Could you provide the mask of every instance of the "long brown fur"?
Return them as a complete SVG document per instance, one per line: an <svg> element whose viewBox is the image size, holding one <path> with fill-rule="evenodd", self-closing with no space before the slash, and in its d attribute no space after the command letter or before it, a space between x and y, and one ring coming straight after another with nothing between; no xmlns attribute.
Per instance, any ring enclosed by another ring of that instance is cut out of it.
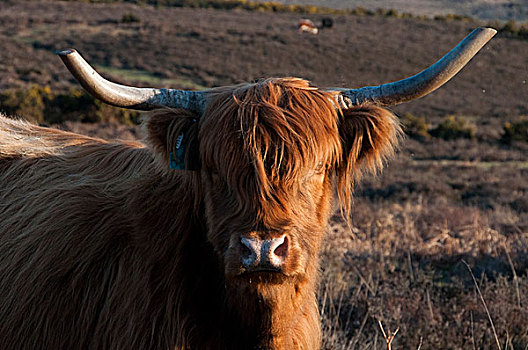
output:
<svg viewBox="0 0 528 350"><path fill-rule="evenodd" d="M163 110L151 113L145 123L148 144L109 142L0 117L0 349L319 349L321 339L316 294L319 266L318 255L336 183L344 208L349 206L352 180L357 181L362 173L378 171L384 159L393 152L400 130L392 113L368 104L344 112L334 109L331 94L313 87L303 80L288 77L214 90L209 110L202 117L183 110ZM272 236L286 231L291 245L283 273L241 274L239 235ZM186 163L197 162L195 171L168 170L170 153L175 150L179 135L183 135Z"/></svg>

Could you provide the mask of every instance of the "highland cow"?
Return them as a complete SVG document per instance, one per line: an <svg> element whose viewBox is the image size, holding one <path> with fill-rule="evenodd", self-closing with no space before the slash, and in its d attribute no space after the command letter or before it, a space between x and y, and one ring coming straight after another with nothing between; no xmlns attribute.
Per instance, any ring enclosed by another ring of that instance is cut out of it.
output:
<svg viewBox="0 0 528 350"><path fill-rule="evenodd" d="M0 117L0 349L319 349L321 338L316 292L318 283L319 253L335 192L345 214L349 207L353 185L366 172L376 172L394 151L401 131L395 115L376 104L394 104L427 94L449 80L494 33L481 28L438 63L410 80L356 90L319 89L298 78L267 79L251 84L220 88L198 93L179 91L132 88L110 83L99 76L73 51L60 52L65 62L82 84L94 95L111 104L142 109L155 109L145 117L146 142L110 142Z"/></svg>

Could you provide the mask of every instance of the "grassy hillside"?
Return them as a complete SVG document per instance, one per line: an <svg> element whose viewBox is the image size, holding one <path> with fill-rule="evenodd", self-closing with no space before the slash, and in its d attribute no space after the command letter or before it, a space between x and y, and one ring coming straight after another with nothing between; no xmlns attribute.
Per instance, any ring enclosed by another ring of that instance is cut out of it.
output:
<svg viewBox="0 0 528 350"><path fill-rule="evenodd" d="M526 349L528 342L528 101L528 41L503 33L492 40L450 83L426 98L393 109L401 116L408 135L399 153L380 176L366 179L357 189L349 228L338 214L333 218L325 245L320 301L324 331L324 349L387 349L378 321L382 321L385 331L400 328L391 346L398 349L441 349L498 349L490 318L502 349ZM108 138L141 138L136 114L102 105L84 94L53 52L68 47L76 48L104 75L118 82L136 85L199 89L242 82L270 76L297 76L306 78L321 86L356 87L396 80L414 74L438 59L481 22L333 14L334 26L315 36L298 34L296 26L302 14L253 11L139 6L128 3L101 4L77 2L16 2L0 2L0 109L46 123L59 123L62 128ZM308 16L316 22L329 15L313 14Z"/></svg>
<svg viewBox="0 0 528 350"><path fill-rule="evenodd" d="M186 88L226 85L268 76L297 76L306 78L321 86L357 87L395 80L414 74L437 60L480 23L457 21L452 22L375 16L335 15L333 28L322 31L319 36L299 35L296 28L300 15L293 13L280 13L208 10L185 8L159 8L126 4L95 4L59 2L25 2L12 5L0 3L0 36L3 48L0 52L0 89L19 88L35 84L63 91L77 85L54 54L56 50L74 46L92 63L118 81L150 85L144 78L157 77L150 84ZM497 117L528 114L526 67L524 57L528 56L528 42L500 34L445 88L415 103L397 107L397 112L441 116L448 114L481 115ZM134 15L138 22L124 22L123 17ZM319 21L322 15L312 15L312 20Z"/></svg>

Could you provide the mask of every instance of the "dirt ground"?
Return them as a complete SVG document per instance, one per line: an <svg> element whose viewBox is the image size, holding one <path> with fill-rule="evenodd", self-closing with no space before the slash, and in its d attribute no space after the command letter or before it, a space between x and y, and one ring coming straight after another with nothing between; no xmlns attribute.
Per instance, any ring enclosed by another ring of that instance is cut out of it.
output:
<svg viewBox="0 0 528 350"><path fill-rule="evenodd" d="M507 146L499 142L503 122L528 114L528 42L500 36L493 39L462 72L438 91L423 99L393 109L400 115L411 113L424 116L432 126L451 114L461 116L475 128L474 139L406 139L397 155L380 176L366 178L356 190L350 228L337 211L330 225L323 255L322 285L320 293L325 349L388 349L379 324L392 331L399 330L392 344L392 349L496 349L498 341L502 349L528 349L528 144L522 142ZM191 88L203 88L236 83L272 76L298 76L306 78L321 86L362 86L395 80L416 73L442 56L479 23L349 16L336 16L334 27L316 36L298 34L295 28L300 15L170 8L55 2L2 4L0 6L0 89L26 87L32 84L49 85L55 91L77 86L53 51L73 46L108 77L123 83ZM113 124L84 124L68 122L60 128L107 138L142 139L140 128ZM124 14L135 14L140 23L120 23Z"/></svg>

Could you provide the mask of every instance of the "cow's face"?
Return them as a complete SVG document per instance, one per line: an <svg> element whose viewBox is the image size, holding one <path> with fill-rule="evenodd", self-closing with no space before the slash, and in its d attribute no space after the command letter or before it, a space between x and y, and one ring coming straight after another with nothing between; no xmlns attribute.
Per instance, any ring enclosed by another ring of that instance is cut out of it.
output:
<svg viewBox="0 0 528 350"><path fill-rule="evenodd" d="M156 128L154 119L148 126L150 141L166 159L178 144L177 136L183 133L188 141L185 145L187 158L197 160L202 197L206 215L207 237L218 255L227 282L279 284L288 281L300 281L316 273L319 249L330 211L330 205L337 184L341 202L348 206L350 187L363 168L374 170L379 166L383 157L392 151L399 129L391 113L377 107L363 106L353 111L336 112L330 94L310 87L307 82L297 79L275 79L216 92L207 112L195 122L191 114L169 117ZM151 140L164 133L161 141Z"/></svg>
<svg viewBox="0 0 528 350"><path fill-rule="evenodd" d="M341 147L337 114L326 94L311 89L304 81L292 80L283 80L279 82L268 81L220 94L205 117L200 130L201 175L203 183L208 231L208 238L215 248L224 264L224 271L228 279L280 282L285 278L302 279L305 274L316 267L317 255L328 217L333 188L335 170Z"/></svg>

